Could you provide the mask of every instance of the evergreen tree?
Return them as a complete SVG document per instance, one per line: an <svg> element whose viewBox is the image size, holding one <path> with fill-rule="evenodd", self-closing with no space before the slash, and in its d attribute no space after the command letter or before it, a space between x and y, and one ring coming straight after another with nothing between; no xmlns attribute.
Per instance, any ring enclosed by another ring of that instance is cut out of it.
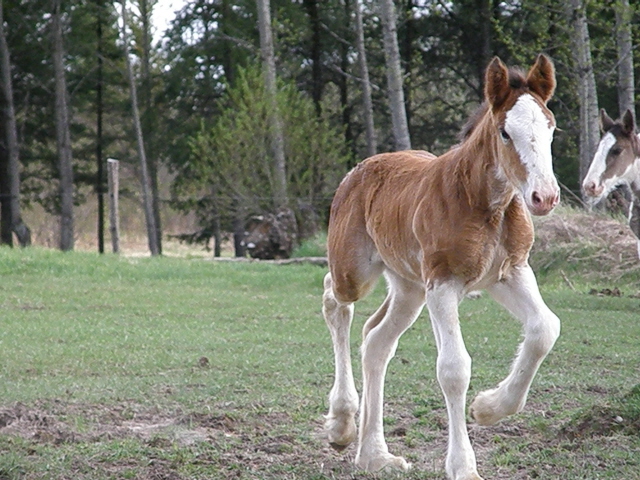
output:
<svg viewBox="0 0 640 480"><path fill-rule="evenodd" d="M213 235L214 216L219 215L224 229L231 230L233 221L240 215L244 219L253 214L272 212L279 207L275 193L277 186L270 159L270 125L268 121L271 104L259 69L238 70L235 83L219 103L220 114L210 126L202 125L199 132L190 139L190 160L178 172L176 180L176 196L182 199L182 207L188 210L195 209L198 213L203 230L191 238L207 240ZM301 94L291 84L280 86L276 99L283 123L284 143L287 162L287 188L290 198L290 204L304 225L305 212L311 211L326 214L334 190L346 171L347 157L339 134L325 118L316 116L313 101Z"/></svg>

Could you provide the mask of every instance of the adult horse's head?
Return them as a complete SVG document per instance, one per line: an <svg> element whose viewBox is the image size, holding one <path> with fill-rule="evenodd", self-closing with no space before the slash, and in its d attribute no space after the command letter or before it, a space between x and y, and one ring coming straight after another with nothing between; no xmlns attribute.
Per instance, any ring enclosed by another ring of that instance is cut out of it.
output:
<svg viewBox="0 0 640 480"><path fill-rule="evenodd" d="M640 141L636 133L636 127L632 112L628 109L622 117L614 122L607 114L603 108L600 112L600 125L603 135L583 183L583 191L594 204L612 191L618 185L630 182L637 178L640 165L638 161L640 157Z"/></svg>
<svg viewBox="0 0 640 480"><path fill-rule="evenodd" d="M494 58L487 69L485 83L485 97L490 107L493 117L493 126L498 132L496 146L498 150L503 172L511 182L521 193L530 212L535 215L546 215L558 204L560 196L558 183L553 171L551 145L555 128L555 119L553 114L547 107L547 103L553 95L556 86L555 71L552 61L546 55L540 54L527 74L513 69L509 70L498 57Z"/></svg>

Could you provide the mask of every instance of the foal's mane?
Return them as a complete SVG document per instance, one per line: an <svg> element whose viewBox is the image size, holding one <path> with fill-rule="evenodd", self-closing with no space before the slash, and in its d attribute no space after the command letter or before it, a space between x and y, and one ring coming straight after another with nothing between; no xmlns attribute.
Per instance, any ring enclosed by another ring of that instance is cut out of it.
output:
<svg viewBox="0 0 640 480"><path fill-rule="evenodd" d="M476 128L480 123L489 109L489 103L485 100L476 108L462 128L458 135L458 139L461 144L468 140ZM508 69L508 79L510 87L515 90L528 87L524 71L521 68L513 67Z"/></svg>

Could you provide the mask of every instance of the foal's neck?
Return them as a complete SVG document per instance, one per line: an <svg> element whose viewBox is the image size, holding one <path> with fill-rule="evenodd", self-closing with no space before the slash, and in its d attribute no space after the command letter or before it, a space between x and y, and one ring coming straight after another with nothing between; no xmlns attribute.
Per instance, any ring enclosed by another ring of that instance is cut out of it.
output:
<svg viewBox="0 0 640 480"><path fill-rule="evenodd" d="M458 165L456 169L458 179L462 184L468 199L470 206L488 210L494 214L504 212L517 192L506 171L499 146L499 134L491 118L487 112L469 137L454 151Z"/></svg>

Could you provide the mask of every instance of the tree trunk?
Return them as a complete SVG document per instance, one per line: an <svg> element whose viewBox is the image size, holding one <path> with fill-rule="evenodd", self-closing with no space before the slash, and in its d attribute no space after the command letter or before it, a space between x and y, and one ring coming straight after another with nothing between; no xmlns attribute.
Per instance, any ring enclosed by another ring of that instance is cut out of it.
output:
<svg viewBox="0 0 640 480"><path fill-rule="evenodd" d="M321 26L318 5L318 0L305 0L303 2L310 20L312 36L311 41L312 81L312 97L315 107L317 116L320 116L322 112L321 101L323 86L322 80L321 59L322 46L321 43Z"/></svg>
<svg viewBox="0 0 640 480"><path fill-rule="evenodd" d="M4 245L13 246L13 236L11 226L11 207L10 203L11 197L9 185L8 164L8 150L6 147L5 142L1 142L0 145L0 245ZM3 116L0 120L0 133L5 139L6 125L6 118Z"/></svg>
<svg viewBox="0 0 640 480"><path fill-rule="evenodd" d="M246 250L245 246L243 242L245 235L244 223L243 219L235 217L233 221L233 229L234 251L234 257L241 258L246 256Z"/></svg>
<svg viewBox="0 0 640 480"><path fill-rule="evenodd" d="M129 53L127 29L127 15L126 0L122 0L122 19L123 23L122 32L122 37L124 45L125 58L130 89L134 127L137 140L138 151L140 162L143 203L146 222L149 248L152 256L159 255L159 248L157 238L157 233L153 208L152 203L152 198L148 168L138 107L137 90Z"/></svg>
<svg viewBox="0 0 640 480"><path fill-rule="evenodd" d="M635 118L634 85L633 53L632 46L632 11L629 4L629 0L617 0L614 5L616 20L616 37L618 60L618 80L617 84L618 90L619 113L621 117L627 109L630 110Z"/></svg>
<svg viewBox="0 0 640 480"><path fill-rule="evenodd" d="M392 125L396 150L405 150L411 148L410 138L406 115L401 65L397 37L396 18L393 0L381 0L380 4L381 8L381 17L383 25L385 55L389 100L392 119Z"/></svg>
<svg viewBox="0 0 640 480"><path fill-rule="evenodd" d="M3 157L0 161L3 165L0 172L4 186L0 188L0 201L2 208L0 215L2 223L0 243L6 243L13 246L12 232L16 234L19 244L23 247L31 244L30 230L23 221L21 216L20 195L20 175L19 152L16 119L13 96L10 55L4 28L3 5L0 0L0 68L1 74L0 81L2 88L0 104L2 105L2 127L3 135L0 139L3 143Z"/></svg>
<svg viewBox="0 0 640 480"><path fill-rule="evenodd" d="M9 153L10 149L6 140L8 137L8 122L4 91L1 98L0 123L0 245L4 244L13 247L13 235L11 226L12 220L12 213L11 202L12 198L10 184L9 161ZM6 75L4 69L4 61L2 65L3 69L2 74L3 80ZM0 24L1 29L3 24Z"/></svg>
<svg viewBox="0 0 640 480"><path fill-rule="evenodd" d="M69 124L68 98L63 57L63 41L61 19L61 0L53 0L52 32L53 48L53 63L55 79L55 93L57 152L60 181L60 249L64 251L73 250L74 246L73 179L72 153Z"/></svg>
<svg viewBox="0 0 640 480"><path fill-rule="evenodd" d="M343 74L338 77L338 86L340 94L340 101L342 116L342 124L344 128L345 142L348 149L353 153L353 157L357 156L353 138L353 133L351 125L351 121L352 107L349 102L349 84L347 75ZM341 61L340 68L343 73L348 72L351 62L350 56L351 54L351 47L347 42L341 41L339 48ZM344 0L344 15L345 21L344 26L345 38L350 31L350 11L349 4L350 0ZM316 169L313 176L317 178L319 174Z"/></svg>
<svg viewBox="0 0 640 480"><path fill-rule="evenodd" d="M158 181L158 164L155 151L150 133L152 130L152 98L151 94L152 88L151 82L150 63L151 42L150 23L152 12L150 0L139 0L139 4L142 26L142 55L141 59L142 75L142 86L144 94L144 128L143 130L146 134L146 147L145 152L149 153L147 160L148 164L151 192L152 206L156 233L155 237L157 244L158 254L162 254L162 233L160 209L160 201Z"/></svg>
<svg viewBox="0 0 640 480"><path fill-rule="evenodd" d="M405 34L402 43L402 50L401 61L404 66L404 74L405 80L403 83L403 89L405 100L405 108L407 121L407 125L411 125L412 113L413 81L412 69L414 49L413 46L415 35L415 23L413 16L414 0L406 0L404 12L404 20L399 23L404 22L405 28L404 27Z"/></svg>
<svg viewBox="0 0 640 480"><path fill-rule="evenodd" d="M97 233L98 237L98 250L100 254L104 253L104 165L102 148L103 138L103 62L103 33L102 29L103 23L103 15L104 3L98 0L97 7L96 38L97 44L97 70L96 93L96 161L97 165L96 180L96 189L98 205Z"/></svg>
<svg viewBox="0 0 640 480"><path fill-rule="evenodd" d="M272 36L270 6L270 0L257 0L258 17L260 40L266 91L271 105L270 112L270 136L271 148L274 161L274 181L273 190L275 210L288 206L283 127L277 104L277 91L275 57Z"/></svg>
<svg viewBox="0 0 640 480"><path fill-rule="evenodd" d="M213 253L213 257L217 258L221 256L221 249L222 237L220 225L220 220L219 215L216 214L213 220L213 246L214 244Z"/></svg>
<svg viewBox="0 0 640 480"><path fill-rule="evenodd" d="M484 81L486 69L492 58L492 46L491 48L493 12L491 0L476 0L476 7L478 14L479 28L477 33L478 37L477 54L478 52L477 62L478 84L483 86L481 90L483 99L484 95Z"/></svg>
<svg viewBox="0 0 640 480"><path fill-rule="evenodd" d="M573 51L577 74L578 84L578 96L580 104L580 129L579 152L580 159L579 178L581 184L586 174L598 144L599 138L598 107L596 86L590 50L590 41L586 16L586 6L583 0L570 0L565 5L570 27L572 28Z"/></svg>
<svg viewBox="0 0 640 480"><path fill-rule="evenodd" d="M374 124L373 108L371 86L366 56L362 15L361 0L355 0L356 29L356 39L358 55L358 62L360 71L363 100L363 115L365 123L367 148L367 156L374 156L377 152L377 142Z"/></svg>

